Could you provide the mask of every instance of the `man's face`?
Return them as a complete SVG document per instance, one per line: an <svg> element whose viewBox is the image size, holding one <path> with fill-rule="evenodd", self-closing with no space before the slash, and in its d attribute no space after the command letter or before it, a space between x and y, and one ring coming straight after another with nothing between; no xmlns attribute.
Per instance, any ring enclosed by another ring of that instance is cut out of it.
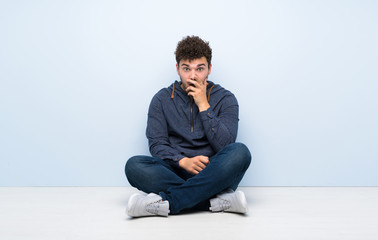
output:
<svg viewBox="0 0 378 240"><path fill-rule="evenodd" d="M188 80L194 80L203 83L207 78L211 71L211 63L210 66L209 66L207 61L205 57L200 58L192 60L191 61L187 60L181 60L178 65L177 63L176 65L178 74L179 75L182 82L181 88L182 87L185 91L189 86Z"/></svg>

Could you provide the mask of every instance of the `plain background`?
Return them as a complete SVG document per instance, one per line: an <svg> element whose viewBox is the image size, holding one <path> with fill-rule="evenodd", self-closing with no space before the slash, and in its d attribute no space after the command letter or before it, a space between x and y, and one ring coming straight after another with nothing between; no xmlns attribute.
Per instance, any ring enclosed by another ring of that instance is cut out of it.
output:
<svg viewBox="0 0 378 240"><path fill-rule="evenodd" d="M153 95L161 88L169 85L178 78L175 68L174 52L177 42L187 35L197 35L210 42L213 52L213 69L209 79L232 91L238 97L240 108L240 120L238 141L245 143L252 152L253 162L241 185L246 186L378 186L378 180L378 5L377 1L288 1L223 1L107 1L82 0L78 1L28 1L0 0L0 186L128 186L123 170L128 157L138 154L149 154L145 134L148 105Z"/></svg>

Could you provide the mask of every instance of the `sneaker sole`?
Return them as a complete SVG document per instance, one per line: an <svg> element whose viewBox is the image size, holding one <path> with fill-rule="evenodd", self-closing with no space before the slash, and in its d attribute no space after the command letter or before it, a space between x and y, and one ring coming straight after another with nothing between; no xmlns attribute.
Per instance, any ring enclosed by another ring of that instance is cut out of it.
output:
<svg viewBox="0 0 378 240"><path fill-rule="evenodd" d="M241 208L245 209L244 210L244 211L239 212L241 213L247 213L248 211L248 204L246 200L246 198L244 192L240 191L238 191L236 192L238 199L239 199L241 204Z"/></svg>
<svg viewBox="0 0 378 240"><path fill-rule="evenodd" d="M135 207L136 198L141 195L143 194L136 193L132 195L129 199L126 211L127 215L132 216L130 217L135 217L134 211ZM134 209L131 207L134 206Z"/></svg>

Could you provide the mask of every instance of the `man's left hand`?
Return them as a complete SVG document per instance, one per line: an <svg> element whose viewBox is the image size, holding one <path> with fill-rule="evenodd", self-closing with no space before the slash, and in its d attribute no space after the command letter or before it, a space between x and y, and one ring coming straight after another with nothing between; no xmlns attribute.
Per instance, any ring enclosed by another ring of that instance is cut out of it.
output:
<svg viewBox="0 0 378 240"><path fill-rule="evenodd" d="M199 109L200 112L205 111L210 107L210 106L207 99L206 92L207 84L207 80L206 78L204 82L200 82L193 80L188 80L189 86L190 87L187 87L186 91L188 94L188 96L191 96L194 100Z"/></svg>

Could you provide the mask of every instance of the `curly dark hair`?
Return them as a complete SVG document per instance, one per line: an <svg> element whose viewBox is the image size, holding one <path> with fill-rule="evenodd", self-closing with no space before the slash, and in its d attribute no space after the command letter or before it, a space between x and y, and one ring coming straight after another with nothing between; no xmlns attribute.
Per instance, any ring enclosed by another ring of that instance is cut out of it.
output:
<svg viewBox="0 0 378 240"><path fill-rule="evenodd" d="M189 60L189 61L200 58L205 57L210 67L212 55L212 50L209 45L209 42L206 42L197 36L185 36L180 42L179 41L175 52L177 64L182 60Z"/></svg>

